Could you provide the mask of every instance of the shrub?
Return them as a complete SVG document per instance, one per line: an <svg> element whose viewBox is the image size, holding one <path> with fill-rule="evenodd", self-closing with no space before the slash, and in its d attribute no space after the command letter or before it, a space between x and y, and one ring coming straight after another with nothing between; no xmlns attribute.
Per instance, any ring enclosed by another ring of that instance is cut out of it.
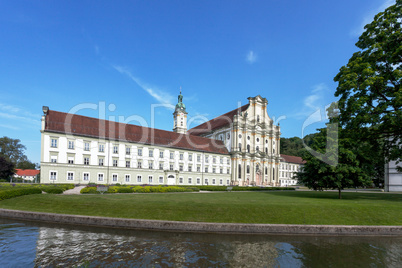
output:
<svg viewBox="0 0 402 268"><path fill-rule="evenodd" d="M81 189L80 193L83 194L98 194L99 192L97 191L97 187L86 187L82 189Z"/></svg>
<svg viewBox="0 0 402 268"><path fill-rule="evenodd" d="M42 192L42 190L38 188L17 188L13 189L5 190L0 191L0 201L5 199L9 199L15 197L32 194L41 194Z"/></svg>
<svg viewBox="0 0 402 268"><path fill-rule="evenodd" d="M48 187L43 189L41 189L45 192L49 194L62 194L64 192L62 188L56 187Z"/></svg>

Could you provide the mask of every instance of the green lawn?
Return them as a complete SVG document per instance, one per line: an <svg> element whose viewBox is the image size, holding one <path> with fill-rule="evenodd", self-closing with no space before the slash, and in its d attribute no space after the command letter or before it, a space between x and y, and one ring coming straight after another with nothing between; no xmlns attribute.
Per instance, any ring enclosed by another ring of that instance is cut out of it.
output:
<svg viewBox="0 0 402 268"><path fill-rule="evenodd" d="M360 193L346 192L342 194L343 199L339 201L337 192L290 192L234 192L204 193L152 194L115 194L93 195L62 195L40 194L24 196L0 201L0 208L34 211L57 213L113 217L182 221L242 223L303 224L354 225L402 225L402 194L374 193Z"/></svg>

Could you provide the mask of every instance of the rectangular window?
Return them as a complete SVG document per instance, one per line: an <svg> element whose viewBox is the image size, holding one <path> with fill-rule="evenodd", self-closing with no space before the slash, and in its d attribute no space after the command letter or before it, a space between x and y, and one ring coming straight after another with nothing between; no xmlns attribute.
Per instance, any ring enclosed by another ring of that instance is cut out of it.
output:
<svg viewBox="0 0 402 268"><path fill-rule="evenodd" d="M57 139L51 139L51 147L53 148L57 148Z"/></svg>
<svg viewBox="0 0 402 268"><path fill-rule="evenodd" d="M163 177L161 175L159 178L159 183L161 183L162 185L163 181Z"/></svg>
<svg viewBox="0 0 402 268"><path fill-rule="evenodd" d="M209 163L209 157L207 156L205 156L205 163Z"/></svg>
<svg viewBox="0 0 402 268"><path fill-rule="evenodd" d="M173 168L173 164L170 164L170 169L172 172Z"/></svg>
<svg viewBox="0 0 402 268"><path fill-rule="evenodd" d="M205 173L208 173L208 167L205 167Z"/></svg>
<svg viewBox="0 0 402 268"><path fill-rule="evenodd" d="M83 180L85 181L89 181L89 173L83 173Z"/></svg>
<svg viewBox="0 0 402 268"><path fill-rule="evenodd" d="M113 153L116 154L118 153L118 146L113 146Z"/></svg>
<svg viewBox="0 0 402 268"><path fill-rule="evenodd" d="M85 142L84 145L84 149L85 151L89 151L90 150L90 146L89 142Z"/></svg>
<svg viewBox="0 0 402 268"><path fill-rule="evenodd" d="M179 168L180 171L183 171L183 165L180 165Z"/></svg>
<svg viewBox="0 0 402 268"><path fill-rule="evenodd" d="M50 172L50 180L56 180L57 178L57 172Z"/></svg>
<svg viewBox="0 0 402 268"><path fill-rule="evenodd" d="M99 144L99 152L104 152L104 144Z"/></svg>
<svg viewBox="0 0 402 268"><path fill-rule="evenodd" d="M213 186L214 185L216 184L216 180L214 178L212 181Z"/></svg>
<svg viewBox="0 0 402 268"><path fill-rule="evenodd" d="M118 165L118 160L114 159L113 160L113 167L117 167Z"/></svg>
<svg viewBox="0 0 402 268"><path fill-rule="evenodd" d="M223 180L221 178L220 180L220 185L224 184L223 183Z"/></svg>
<svg viewBox="0 0 402 268"><path fill-rule="evenodd" d="M170 152L170 159L174 159L174 153L172 152Z"/></svg>
<svg viewBox="0 0 402 268"><path fill-rule="evenodd" d="M183 182L183 178L181 176L179 179L179 183L182 184Z"/></svg>
<svg viewBox="0 0 402 268"><path fill-rule="evenodd" d="M205 179L205 184L208 185L208 179Z"/></svg>
<svg viewBox="0 0 402 268"><path fill-rule="evenodd" d="M213 157L213 162L215 165L216 161L216 157Z"/></svg>
<svg viewBox="0 0 402 268"><path fill-rule="evenodd" d="M130 161L126 161L126 168L130 168L131 164Z"/></svg>
<svg viewBox="0 0 402 268"><path fill-rule="evenodd" d="M68 141L68 149L74 149L74 141Z"/></svg>
<svg viewBox="0 0 402 268"><path fill-rule="evenodd" d="M200 184L200 178L197 178L197 184Z"/></svg>
<svg viewBox="0 0 402 268"><path fill-rule="evenodd" d="M220 160L220 164L223 164L223 158L221 156Z"/></svg>
<svg viewBox="0 0 402 268"><path fill-rule="evenodd" d="M163 170L163 163L159 163L159 169L162 170Z"/></svg>
<svg viewBox="0 0 402 268"><path fill-rule="evenodd" d="M100 174L98 174L98 181L103 181L104 179L104 174L102 173Z"/></svg>
<svg viewBox="0 0 402 268"><path fill-rule="evenodd" d="M113 174L112 176L112 180L113 182L117 182L118 179L117 174Z"/></svg>
<svg viewBox="0 0 402 268"><path fill-rule="evenodd" d="M227 185L231 184L230 183L229 178L227 181Z"/></svg>
<svg viewBox="0 0 402 268"><path fill-rule="evenodd" d="M57 156L51 156L51 162L53 163L57 163Z"/></svg>
<svg viewBox="0 0 402 268"><path fill-rule="evenodd" d="M192 172L192 166L190 166L192 165L188 166L188 171L191 172Z"/></svg>
<svg viewBox="0 0 402 268"><path fill-rule="evenodd" d="M99 158L99 166L103 166L104 164L104 159L103 158Z"/></svg>
<svg viewBox="0 0 402 268"><path fill-rule="evenodd" d="M183 153L180 153L180 160L183 160L184 158L184 157Z"/></svg>
<svg viewBox="0 0 402 268"><path fill-rule="evenodd" d="M68 164L74 164L74 157L68 157Z"/></svg>
<svg viewBox="0 0 402 268"><path fill-rule="evenodd" d="M149 165L149 169L153 169L153 162L149 162L148 165Z"/></svg>
<svg viewBox="0 0 402 268"><path fill-rule="evenodd" d="M138 156L142 156L142 149L140 147L138 150Z"/></svg>
<svg viewBox="0 0 402 268"><path fill-rule="evenodd" d="M126 147L126 155L130 155L131 153L131 148L130 147Z"/></svg>
<svg viewBox="0 0 402 268"><path fill-rule="evenodd" d="M192 178L188 178L188 184L191 184L192 182Z"/></svg>
<svg viewBox="0 0 402 268"><path fill-rule="evenodd" d="M200 162L201 160L201 156L199 155L197 155L197 162Z"/></svg>
<svg viewBox="0 0 402 268"><path fill-rule="evenodd" d="M213 173L216 173L216 169L217 168L213 167Z"/></svg>
<svg viewBox="0 0 402 268"><path fill-rule="evenodd" d="M138 166L137 166L139 169L142 168L142 162L139 161L138 164Z"/></svg>
<svg viewBox="0 0 402 268"><path fill-rule="evenodd" d="M125 182L130 182L130 175L125 175Z"/></svg>
<svg viewBox="0 0 402 268"><path fill-rule="evenodd" d="M149 157L153 157L153 150L149 150Z"/></svg>
<svg viewBox="0 0 402 268"><path fill-rule="evenodd" d="M223 170L224 169L220 168L220 174L223 174Z"/></svg>
<svg viewBox="0 0 402 268"><path fill-rule="evenodd" d="M142 181L142 177L143 176L139 175L137 177L137 182L141 182Z"/></svg>
<svg viewBox="0 0 402 268"><path fill-rule="evenodd" d="M197 166L197 172L200 172L201 167L199 166Z"/></svg>
<svg viewBox="0 0 402 268"><path fill-rule="evenodd" d="M160 158L163 158L164 156L163 151L160 151Z"/></svg>
<svg viewBox="0 0 402 268"><path fill-rule="evenodd" d="M89 161L90 161L89 157L84 157L84 165L89 165Z"/></svg>
<svg viewBox="0 0 402 268"><path fill-rule="evenodd" d="M189 161L192 161L192 154L189 154L188 158L189 156Z"/></svg>
<svg viewBox="0 0 402 268"><path fill-rule="evenodd" d="M229 166L230 162L230 159L227 159L227 163Z"/></svg>
<svg viewBox="0 0 402 268"><path fill-rule="evenodd" d="M230 169L227 169L227 174L231 173L230 172Z"/></svg>
<svg viewBox="0 0 402 268"><path fill-rule="evenodd" d="M149 182L149 184L153 183L153 176L149 176L148 178Z"/></svg>

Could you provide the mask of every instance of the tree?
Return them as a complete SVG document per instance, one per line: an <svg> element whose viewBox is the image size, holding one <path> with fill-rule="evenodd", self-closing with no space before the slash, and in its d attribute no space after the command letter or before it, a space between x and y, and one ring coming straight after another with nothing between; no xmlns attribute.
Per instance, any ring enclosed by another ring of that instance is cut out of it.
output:
<svg viewBox="0 0 402 268"><path fill-rule="evenodd" d="M355 45L361 50L353 54L347 65L342 67L334 79L338 84L335 96L340 97L339 104L340 114L339 121L342 127L356 134L361 142L376 143L383 143L384 155L387 161L394 160L400 161L402 153L402 92L401 88L402 66L402 32L401 28L402 18L402 0L397 0L395 5L391 6L374 17L374 21L365 26L365 30Z"/></svg>
<svg viewBox="0 0 402 268"><path fill-rule="evenodd" d="M306 162L300 172L297 173L298 183L303 184L309 188L315 190L334 189L338 190L340 200L341 198L341 191L346 188L355 187L366 186L371 184L371 179L373 172L373 166L366 167L365 162L358 158L362 156L358 152L359 144L349 137L348 138L347 132L338 127L335 123L334 125L328 125L328 128L320 129L313 141L311 148L316 151L325 154L326 159L319 159L306 150L302 151L302 157ZM331 139L331 135L327 135L329 131L338 131L339 138L337 148L326 148L327 143L327 139ZM335 166L327 163L337 163Z"/></svg>
<svg viewBox="0 0 402 268"><path fill-rule="evenodd" d="M24 155L24 151L27 150L25 146L21 144L19 139L12 139L8 137L4 136L4 137L0 138L0 155L9 161L13 162L15 164L21 161L26 161L27 157Z"/></svg>
<svg viewBox="0 0 402 268"><path fill-rule="evenodd" d="M36 164L31 162L32 161L26 160L24 161L22 161L18 162L15 168L20 169L36 169Z"/></svg>
<svg viewBox="0 0 402 268"><path fill-rule="evenodd" d="M6 159L4 157L0 156L0 179L8 180L9 182L9 178L14 174L14 164Z"/></svg>
<svg viewBox="0 0 402 268"><path fill-rule="evenodd" d="M315 133L307 135L302 139L298 137L286 138L281 138L280 143L280 153L283 154L302 157L302 152L305 144L308 146L310 146L314 137L317 134Z"/></svg>

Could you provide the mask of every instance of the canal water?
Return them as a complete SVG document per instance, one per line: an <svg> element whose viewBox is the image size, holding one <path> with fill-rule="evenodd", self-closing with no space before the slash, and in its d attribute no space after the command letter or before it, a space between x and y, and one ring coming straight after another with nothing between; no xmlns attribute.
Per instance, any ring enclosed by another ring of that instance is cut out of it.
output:
<svg viewBox="0 0 402 268"><path fill-rule="evenodd" d="M4 219L0 219L0 267L402 267L402 237L371 237L268 235L197 234L192 233L158 232L61 225L37 223Z"/></svg>

